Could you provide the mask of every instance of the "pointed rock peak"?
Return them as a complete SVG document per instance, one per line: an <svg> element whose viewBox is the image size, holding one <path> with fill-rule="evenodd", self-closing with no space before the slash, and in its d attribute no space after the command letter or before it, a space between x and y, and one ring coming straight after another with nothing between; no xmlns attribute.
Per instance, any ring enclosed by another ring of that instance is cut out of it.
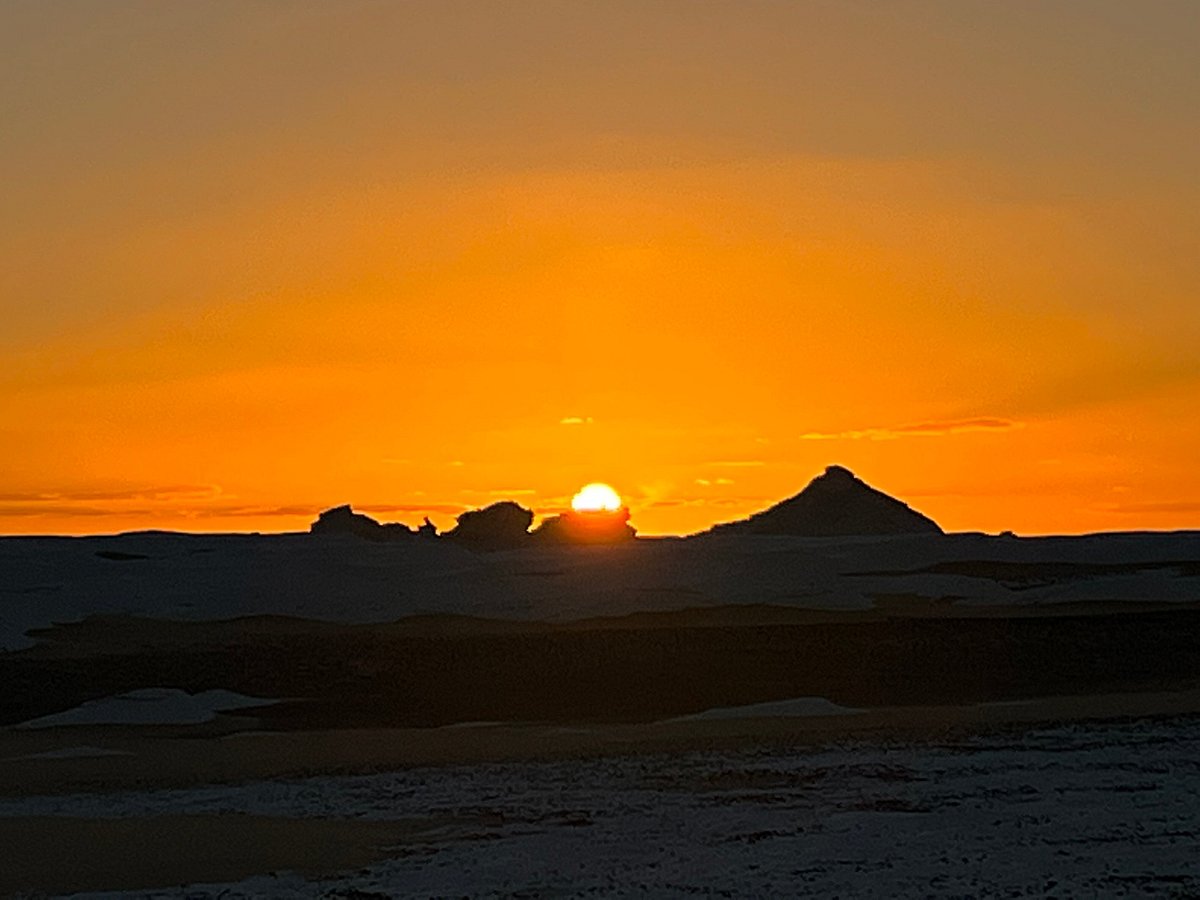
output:
<svg viewBox="0 0 1200 900"><path fill-rule="evenodd" d="M941 533L942 529L932 520L912 509L902 502L868 485L846 468L832 464L819 476L813 479L800 493L742 521L718 526L716 530L722 532L811 536L836 536Z"/></svg>
<svg viewBox="0 0 1200 900"><path fill-rule="evenodd" d="M852 471L842 466L834 464L827 467L822 475L813 480L844 481L848 482L855 481L859 481Z"/></svg>

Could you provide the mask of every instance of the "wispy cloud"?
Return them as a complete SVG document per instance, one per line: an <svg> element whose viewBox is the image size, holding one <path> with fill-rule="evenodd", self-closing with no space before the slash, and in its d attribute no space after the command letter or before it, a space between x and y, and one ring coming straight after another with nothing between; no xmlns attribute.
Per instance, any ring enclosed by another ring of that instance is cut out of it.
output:
<svg viewBox="0 0 1200 900"><path fill-rule="evenodd" d="M51 515L55 516L80 517L101 517L114 514L113 510L94 507L48 503L26 504L15 503L0 506L0 518L24 518ZM122 513L137 514L147 514L149 510L123 510Z"/></svg>
<svg viewBox="0 0 1200 900"><path fill-rule="evenodd" d="M718 505L724 505L724 501L695 497L687 498L665 498L645 504L646 508L662 509L679 508L700 508Z"/></svg>
<svg viewBox="0 0 1200 900"><path fill-rule="evenodd" d="M833 432L810 432L800 435L801 440L888 440L911 436L935 436L977 431L1004 431L1022 427L1023 423L1008 419L992 417L976 417L969 418L921 422L888 427L874 427L862 429Z"/></svg>
<svg viewBox="0 0 1200 900"><path fill-rule="evenodd" d="M896 427L892 431L898 434L943 434L967 431L994 430L1007 430L1021 427L1021 423L1009 419L990 417L977 417L973 418L927 422Z"/></svg>
<svg viewBox="0 0 1200 900"><path fill-rule="evenodd" d="M116 517L162 517L198 520L228 518L316 518L319 511L335 504L310 502L280 505L260 504L238 500L225 494L216 486L169 485L157 487L112 490L11 492L0 494L0 518L29 518L43 516L91 518ZM378 503L354 504L354 510L374 515L390 515L442 513L456 515L468 507L463 504L429 503Z"/></svg>
<svg viewBox="0 0 1200 900"><path fill-rule="evenodd" d="M218 503L200 506L122 506L100 507L81 502L60 502L34 503L0 503L0 518L28 518L41 516L76 517L80 518L169 516L190 519L311 516L315 518L318 507L314 504L275 506L226 503Z"/></svg>
<svg viewBox="0 0 1200 900"><path fill-rule="evenodd" d="M559 425L569 426L590 425L594 423L593 417L589 416L585 417L573 416L568 416L559 420Z"/></svg>
<svg viewBox="0 0 1200 900"><path fill-rule="evenodd" d="M702 508L709 507L721 507L760 508L769 505L770 501L763 498L753 497L689 497L687 498L667 498L655 500L642 505L646 508L653 508L658 509L665 508L696 507Z"/></svg>
<svg viewBox="0 0 1200 900"><path fill-rule="evenodd" d="M0 503L20 503L24 504L110 501L159 501L202 500L222 496L221 488L214 485L201 486L193 485L171 485L165 486L98 490L46 491L12 492L0 494Z"/></svg>
<svg viewBox="0 0 1200 900"><path fill-rule="evenodd" d="M312 505L275 505L271 506L253 505L227 506L221 505L190 511L189 514L194 515L213 517L231 516L235 517L282 516L309 516L316 517L317 512Z"/></svg>
<svg viewBox="0 0 1200 900"><path fill-rule="evenodd" d="M727 498L716 498L706 501L706 505L720 507L763 509L775 502L772 498L725 497Z"/></svg>

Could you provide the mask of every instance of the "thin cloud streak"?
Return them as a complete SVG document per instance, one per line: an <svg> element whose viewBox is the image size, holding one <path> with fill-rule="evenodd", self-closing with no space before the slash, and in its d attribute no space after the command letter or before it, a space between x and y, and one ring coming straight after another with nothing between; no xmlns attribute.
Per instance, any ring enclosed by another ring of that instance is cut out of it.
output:
<svg viewBox="0 0 1200 900"><path fill-rule="evenodd" d="M971 418L914 423L890 427L877 427L836 432L809 432L801 435L799 439L812 441L827 440L888 440L911 436L937 436L979 431L1004 431L1023 427L1024 423L1008 419L992 417L976 417Z"/></svg>
<svg viewBox="0 0 1200 900"><path fill-rule="evenodd" d="M755 497L719 497L713 498L691 497L689 498L670 498L652 501L642 505L642 508L660 509L686 507L742 507L765 508L771 505L773 501L767 498Z"/></svg>
<svg viewBox="0 0 1200 900"><path fill-rule="evenodd" d="M0 493L0 503L57 503L75 501L126 501L200 499L219 496L223 493L219 486L172 485L159 487L124 489L76 491L36 491Z"/></svg>
<svg viewBox="0 0 1200 900"><path fill-rule="evenodd" d="M172 509L137 507L103 507L57 502L40 503L0 503L0 518L28 518L42 516L54 516L88 518L146 516L163 516L167 514L178 518L191 519L224 518L316 516L315 507L311 505L262 506L239 504L219 504L203 507L188 507Z"/></svg>

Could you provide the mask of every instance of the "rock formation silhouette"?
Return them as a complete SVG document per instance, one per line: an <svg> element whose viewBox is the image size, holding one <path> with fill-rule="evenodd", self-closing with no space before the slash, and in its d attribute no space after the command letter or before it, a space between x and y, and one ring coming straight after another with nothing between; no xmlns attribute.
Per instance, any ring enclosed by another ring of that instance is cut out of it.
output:
<svg viewBox="0 0 1200 900"><path fill-rule="evenodd" d="M571 510L560 515L546 518L532 534L534 542L556 544L582 544L615 543L634 539L637 531L628 523L630 516L629 510L624 507L614 511L598 510L581 511Z"/></svg>
<svg viewBox="0 0 1200 900"><path fill-rule="evenodd" d="M798 494L744 520L714 526L711 533L728 534L764 534L810 536L836 536L914 534L942 534L942 529L933 520L917 512L902 502L868 485L843 466L831 465Z"/></svg>
<svg viewBox="0 0 1200 900"><path fill-rule="evenodd" d="M368 540L379 541L405 540L413 537L417 534L402 523L393 523L383 524L367 515L354 512L349 504L322 511L310 527L310 534L351 534Z"/></svg>
<svg viewBox="0 0 1200 900"><path fill-rule="evenodd" d="M533 520L533 512L512 501L501 501L480 509L467 511L458 516L456 527L441 536L446 539L456 541L473 550L489 551L511 549L524 545L530 539L529 528Z"/></svg>
<svg viewBox="0 0 1200 900"><path fill-rule="evenodd" d="M309 529L313 534L352 534L373 541L388 541L414 538L450 540L476 551L498 551L540 545L595 544L617 543L636 539L636 529L629 524L630 512L625 506L616 511L572 510L546 519L531 532L534 512L513 501L506 500L459 514L455 527L441 535L428 519L415 531L400 523L383 524L344 505L322 512ZM831 465L796 495L746 519L714 526L709 533L721 534L831 536L925 534L943 534L936 522L864 482L843 466Z"/></svg>

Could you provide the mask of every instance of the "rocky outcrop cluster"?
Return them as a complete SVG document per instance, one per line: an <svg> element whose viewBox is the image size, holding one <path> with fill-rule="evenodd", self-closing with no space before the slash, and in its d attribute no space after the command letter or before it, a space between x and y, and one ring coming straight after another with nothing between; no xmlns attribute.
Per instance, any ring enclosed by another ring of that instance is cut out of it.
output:
<svg viewBox="0 0 1200 900"><path fill-rule="evenodd" d="M455 527L441 535L428 519L415 531L400 523L383 524L344 505L322 512L310 529L313 534L352 534L375 542L426 538L453 542L474 551L496 551L547 545L609 544L634 540L636 536L628 509L584 511L571 510L548 518L532 531L534 512L512 501L502 501L458 515ZM925 534L944 533L937 523L894 498L866 484L846 468L834 465L809 483L800 493L744 520L714 526L711 534L788 535L815 537Z"/></svg>
<svg viewBox="0 0 1200 900"><path fill-rule="evenodd" d="M512 549L524 545L530 538L529 529L533 519L533 512L512 501L501 501L480 509L467 511L458 516L456 527L443 535L445 539L458 542L471 549L486 551Z"/></svg>
<svg viewBox="0 0 1200 900"><path fill-rule="evenodd" d="M348 504L324 511L310 527L312 534L348 534L374 541L386 541L431 538L456 543L474 551L482 552L508 550L537 545L610 543L634 539L636 532L628 523L630 515L628 510L584 512L572 511L548 518L531 532L534 515L532 511L512 501L501 501L480 509L469 510L459 515L454 528L440 535L428 519L415 531L399 523L382 524L367 515L354 512Z"/></svg>
<svg viewBox="0 0 1200 900"><path fill-rule="evenodd" d="M349 534L373 541L390 541L412 539L419 534L401 523L381 523L369 516L354 512L349 504L322 511L310 527L310 534Z"/></svg>

